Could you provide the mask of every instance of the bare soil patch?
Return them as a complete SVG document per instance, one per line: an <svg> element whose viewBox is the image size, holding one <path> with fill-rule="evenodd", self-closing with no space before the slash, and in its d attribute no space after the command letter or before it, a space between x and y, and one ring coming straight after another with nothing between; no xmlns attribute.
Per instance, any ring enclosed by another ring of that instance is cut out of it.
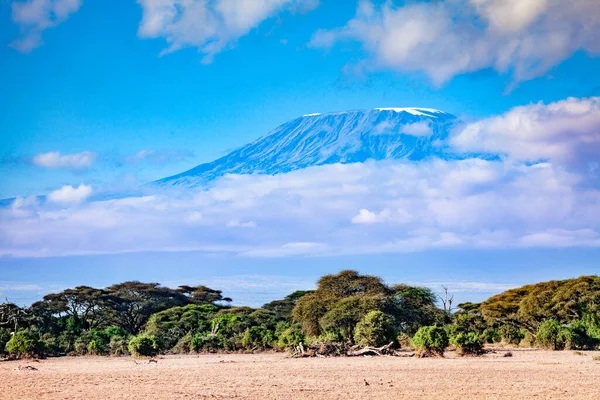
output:
<svg viewBox="0 0 600 400"><path fill-rule="evenodd" d="M154 363L144 359L93 357L68 357L42 360L38 363L23 361L0 362L0 399L14 400L71 399L225 399L234 398L257 399L484 399L600 399L600 362L593 360L600 352L585 352L582 356L569 351L559 352L511 349L513 357L504 357L504 350L476 358L457 358L449 352L444 359L423 359L396 357L309 358L295 359L280 353L183 356L158 357Z"/></svg>

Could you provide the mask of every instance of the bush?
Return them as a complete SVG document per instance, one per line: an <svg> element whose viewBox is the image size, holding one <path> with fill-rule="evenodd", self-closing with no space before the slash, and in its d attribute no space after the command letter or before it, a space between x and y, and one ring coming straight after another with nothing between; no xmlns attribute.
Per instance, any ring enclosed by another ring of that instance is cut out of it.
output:
<svg viewBox="0 0 600 400"><path fill-rule="evenodd" d="M466 333L460 333L452 338L452 343L457 347L456 351L457 355L463 356L472 355L479 355L484 354L483 342L479 336L474 332L470 332Z"/></svg>
<svg viewBox="0 0 600 400"><path fill-rule="evenodd" d="M106 349L104 343L101 342L97 340L91 340L87 345L87 350L88 354L95 355L100 355L105 353Z"/></svg>
<svg viewBox="0 0 600 400"><path fill-rule="evenodd" d="M192 337L191 344L191 349L196 352L207 351L212 352L217 350L221 348L221 343L222 341L219 335L210 333L197 333Z"/></svg>
<svg viewBox="0 0 600 400"><path fill-rule="evenodd" d="M9 354L18 358L27 357L31 357L37 355L42 355L44 348L43 343L39 340L38 335L28 330L22 330L15 333L6 345L6 350Z"/></svg>
<svg viewBox="0 0 600 400"><path fill-rule="evenodd" d="M241 342L244 347L248 349L262 349L271 348L273 344L274 340L274 336L272 332L266 328L262 326L254 326L245 330L242 336Z"/></svg>
<svg viewBox="0 0 600 400"><path fill-rule="evenodd" d="M394 320L382 312L377 310L378 311L371 311L365 315L361 321L356 326L354 332L354 340L358 345L365 346L381 346L389 343L395 340Z"/></svg>
<svg viewBox="0 0 600 400"><path fill-rule="evenodd" d="M281 348L292 348L299 345L299 343L305 341L305 336L303 332L299 328L294 326L290 326L279 334L278 341L278 346Z"/></svg>
<svg viewBox="0 0 600 400"><path fill-rule="evenodd" d="M499 328L499 332L501 336L503 341L508 344L514 345L518 345L525 337L525 333L512 325L505 324Z"/></svg>
<svg viewBox="0 0 600 400"><path fill-rule="evenodd" d="M444 328L434 325L420 328L413 337L411 343L413 347L417 350L417 356L422 357L439 356L443 357L444 350L448 347L449 343L448 336Z"/></svg>
<svg viewBox="0 0 600 400"><path fill-rule="evenodd" d="M582 321L575 321L568 326L568 334L566 334L566 341L565 348L570 349L592 350L597 346L598 340L592 337L588 333L588 328L586 324Z"/></svg>
<svg viewBox="0 0 600 400"><path fill-rule="evenodd" d="M140 335L132 338L129 342L128 347L129 353L135 356L154 356L158 354L160 348L158 340L156 336L150 335Z"/></svg>
<svg viewBox="0 0 600 400"><path fill-rule="evenodd" d="M565 348L566 343L568 340L568 330L560 324L557 320L551 319L547 319L540 324L536 338L536 344L543 348L554 350L561 350Z"/></svg>
<svg viewBox="0 0 600 400"><path fill-rule="evenodd" d="M110 341L108 346L109 350L111 356L124 356L129 354L128 347L128 341L126 337L118 336L113 336Z"/></svg>

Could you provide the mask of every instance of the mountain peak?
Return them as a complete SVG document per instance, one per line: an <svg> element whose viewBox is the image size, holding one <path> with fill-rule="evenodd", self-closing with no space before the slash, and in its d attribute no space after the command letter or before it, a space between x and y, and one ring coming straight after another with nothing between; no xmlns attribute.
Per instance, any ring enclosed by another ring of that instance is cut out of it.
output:
<svg viewBox="0 0 600 400"><path fill-rule="evenodd" d="M309 113L281 125L266 135L215 161L201 165L177 175L165 178L154 183L163 186L175 186L196 187L203 186L218 177L227 174L250 174L254 173L273 174L283 173L312 166L337 163L363 162L367 160L402 159L416 160L431 156L440 152L434 143L446 139L450 128L456 123L456 118L452 115L436 109L428 108L404 107L406 108L379 108L367 110L353 110L323 114L319 113Z"/></svg>

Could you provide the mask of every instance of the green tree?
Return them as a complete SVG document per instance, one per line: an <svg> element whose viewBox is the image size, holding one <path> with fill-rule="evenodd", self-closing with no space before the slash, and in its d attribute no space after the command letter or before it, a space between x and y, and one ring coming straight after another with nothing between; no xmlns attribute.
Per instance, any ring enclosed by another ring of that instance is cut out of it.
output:
<svg viewBox="0 0 600 400"><path fill-rule="evenodd" d="M15 333L6 345L6 352L18 358L37 355L41 355L44 349L43 344L39 339L38 335L28 330L20 330Z"/></svg>
<svg viewBox="0 0 600 400"><path fill-rule="evenodd" d="M134 356L154 356L158 354L160 348L159 341L155 336L147 335L141 335L132 338L129 342L128 349L130 353Z"/></svg>
<svg viewBox="0 0 600 400"><path fill-rule="evenodd" d="M381 346L389 343L395 340L395 332L393 319L377 309L366 314L360 322L356 325L354 333L354 341L361 346Z"/></svg>
<svg viewBox="0 0 600 400"><path fill-rule="evenodd" d="M420 357L443 356L445 350L449 344L449 338L444 328L434 325L432 326L427 326L419 328L419 329L413 337L411 341L412 346L417 350L417 355Z"/></svg>

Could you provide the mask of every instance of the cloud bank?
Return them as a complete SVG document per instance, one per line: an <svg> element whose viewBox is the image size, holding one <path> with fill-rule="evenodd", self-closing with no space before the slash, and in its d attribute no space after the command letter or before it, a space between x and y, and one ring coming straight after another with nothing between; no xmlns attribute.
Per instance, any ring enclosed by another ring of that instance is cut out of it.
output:
<svg viewBox="0 0 600 400"><path fill-rule="evenodd" d="M28 53L43 44L42 34L46 29L54 27L66 21L70 15L78 11L82 4L82 0L28 0L24 1L14 1L12 4L12 21L19 26L20 32L20 36L10 44L12 47L21 52Z"/></svg>
<svg viewBox="0 0 600 400"><path fill-rule="evenodd" d="M388 1L379 6L367 1L361 1L356 14L345 26L331 30L318 30L308 45L319 48L329 48L340 42L359 42L367 54L364 66L375 69L391 69L403 72L423 72L437 85L441 85L456 75L492 68L500 73L511 75L514 82L524 81L540 76L579 50L583 50L593 55L600 55L600 2L593 0L446 0L427 2L410 2L400 7Z"/></svg>

